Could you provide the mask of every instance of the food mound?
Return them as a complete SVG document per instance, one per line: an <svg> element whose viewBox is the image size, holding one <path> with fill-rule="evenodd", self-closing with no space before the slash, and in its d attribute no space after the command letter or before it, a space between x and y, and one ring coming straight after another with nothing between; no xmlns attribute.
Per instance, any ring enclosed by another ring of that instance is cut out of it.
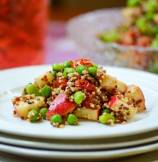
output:
<svg viewBox="0 0 158 162"><path fill-rule="evenodd" d="M52 125L56 127L62 127L66 124L73 125L78 125L78 119L92 120L103 124L110 125L125 123L131 120L137 113L146 111L145 105L145 101L144 96L141 90L138 86L132 85L128 86L123 82L107 74L105 70L100 66L93 63L87 59L79 59L81 60L67 61L62 64L52 64L52 70L47 72L35 79L34 83L30 83L25 87L21 96L14 98L12 102L14 107L14 115L21 118L21 119L28 120L31 122L38 122L44 120L49 120Z"/></svg>
<svg viewBox="0 0 158 162"><path fill-rule="evenodd" d="M127 3L127 7L122 11L125 20L124 24L123 24L116 29L103 33L100 35L100 39L104 42L115 42L119 44L128 46L130 45L134 46L147 47L158 48L158 0L128 0Z"/></svg>

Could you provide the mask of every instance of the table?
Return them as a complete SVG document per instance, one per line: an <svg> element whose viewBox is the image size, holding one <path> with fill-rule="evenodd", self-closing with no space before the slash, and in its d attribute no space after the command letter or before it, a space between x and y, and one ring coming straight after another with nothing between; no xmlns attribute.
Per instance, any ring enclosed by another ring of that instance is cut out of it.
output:
<svg viewBox="0 0 158 162"><path fill-rule="evenodd" d="M158 151L154 151L154 152L144 154L130 157L117 159L111 160L100 160L103 162L103 161L106 162L114 162L112 161L119 162L158 162ZM61 162L63 161L57 160L52 160L44 159L46 160L38 159L33 159L20 157L13 155L0 152L0 162L29 162L27 161L32 162L39 162L48 161L46 162L55 161ZM64 160L64 162L72 162L70 161L74 162L74 160ZM75 160L75 162L80 161L82 160ZM88 162L87 159L86 162Z"/></svg>

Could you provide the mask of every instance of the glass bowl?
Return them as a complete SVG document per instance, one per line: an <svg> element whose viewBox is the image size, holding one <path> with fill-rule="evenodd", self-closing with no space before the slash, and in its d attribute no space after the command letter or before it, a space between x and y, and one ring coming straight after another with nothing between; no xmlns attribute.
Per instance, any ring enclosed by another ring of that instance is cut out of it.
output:
<svg viewBox="0 0 158 162"><path fill-rule="evenodd" d="M67 27L68 36L73 39L77 43L79 47L80 55L86 57L90 58L100 64L119 66L139 69L153 72L158 73L158 49L150 48L146 48L135 46L125 46L114 43L105 43L100 40L97 35L101 33L109 30L114 29L121 25L123 22L124 24L124 18L121 11L121 8L115 8L113 9L99 10L78 16L72 19L68 22Z"/></svg>

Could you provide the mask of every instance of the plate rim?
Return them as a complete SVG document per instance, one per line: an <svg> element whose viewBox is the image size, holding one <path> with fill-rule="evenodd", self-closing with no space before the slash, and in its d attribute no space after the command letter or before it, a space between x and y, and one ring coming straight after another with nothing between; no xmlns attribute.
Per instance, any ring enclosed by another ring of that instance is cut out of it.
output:
<svg viewBox="0 0 158 162"><path fill-rule="evenodd" d="M95 151L85 152L87 151L81 152L67 152L69 151L63 152L57 151L51 150L51 151L39 149L30 149L22 147L16 147L8 145L0 144L0 150L4 151L2 152L10 153L16 155L24 156L28 156L36 158L36 157L41 158L45 158L50 159L54 158L59 159L81 159L79 160L86 159L108 159L122 157L126 157L134 155L138 155L143 153L150 152L157 150L158 146L158 142L156 143L154 143L141 146L133 147L130 148L106 151L106 150L99 151Z"/></svg>

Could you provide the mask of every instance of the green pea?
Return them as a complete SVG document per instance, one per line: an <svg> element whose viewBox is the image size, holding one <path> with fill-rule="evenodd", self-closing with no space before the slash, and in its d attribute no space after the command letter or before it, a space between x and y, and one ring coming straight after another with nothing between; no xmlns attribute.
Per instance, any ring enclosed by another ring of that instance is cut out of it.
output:
<svg viewBox="0 0 158 162"><path fill-rule="evenodd" d="M136 25L140 31L141 33L149 35L153 35L154 33L155 32L153 27L149 21L146 21L148 20L144 17L139 18L136 22Z"/></svg>
<svg viewBox="0 0 158 162"><path fill-rule="evenodd" d="M104 113L100 116L99 117L99 122L103 124L108 124L112 122L113 124L115 122L115 118L114 115L113 115L109 113Z"/></svg>
<svg viewBox="0 0 158 162"><path fill-rule="evenodd" d="M72 73L76 72L75 71L74 68L65 68L63 73L64 77L67 77L67 74Z"/></svg>
<svg viewBox="0 0 158 162"><path fill-rule="evenodd" d="M86 68L84 65L81 65L76 67L76 71L81 75L82 75L82 72L87 69Z"/></svg>
<svg viewBox="0 0 158 162"><path fill-rule="evenodd" d="M40 119L39 112L35 109L31 109L33 110L29 111L28 116L29 121L32 122L36 122Z"/></svg>
<svg viewBox="0 0 158 162"><path fill-rule="evenodd" d="M156 36L151 45L152 48L158 48L158 36Z"/></svg>
<svg viewBox="0 0 158 162"><path fill-rule="evenodd" d="M40 95L46 97L50 97L51 93L51 88L47 85L46 85L40 89L39 92Z"/></svg>
<svg viewBox="0 0 158 162"><path fill-rule="evenodd" d="M82 91L77 91L76 93L75 91L74 98L75 103L79 105L85 100L86 96Z"/></svg>
<svg viewBox="0 0 158 162"><path fill-rule="evenodd" d="M148 12L155 12L157 10L158 4L157 0L148 0L145 4L145 8L147 11Z"/></svg>
<svg viewBox="0 0 158 162"><path fill-rule="evenodd" d="M97 71L97 67L95 66L91 67L89 67L88 70L89 74L93 76L96 76Z"/></svg>
<svg viewBox="0 0 158 162"><path fill-rule="evenodd" d="M146 19L144 18L140 18L136 21L136 25L141 32L145 32L146 30L146 25L145 27L146 23Z"/></svg>
<svg viewBox="0 0 158 162"><path fill-rule="evenodd" d="M148 20L153 20L154 18L154 14L150 12L149 12L145 14L145 18Z"/></svg>
<svg viewBox="0 0 158 162"><path fill-rule="evenodd" d="M73 62L69 61L65 61L63 65L64 65L64 68L71 67L71 63Z"/></svg>
<svg viewBox="0 0 158 162"><path fill-rule="evenodd" d="M140 0L128 0L127 2L127 6L130 7L136 7L136 6L140 5Z"/></svg>
<svg viewBox="0 0 158 162"><path fill-rule="evenodd" d="M63 70L64 68L63 64L53 64L52 67L53 70L58 72Z"/></svg>
<svg viewBox="0 0 158 162"><path fill-rule="evenodd" d="M57 114L55 115L53 115L50 120L51 124L61 124L63 120L62 119L61 115Z"/></svg>
<svg viewBox="0 0 158 162"><path fill-rule="evenodd" d="M56 74L57 72L56 71L52 71L52 74L54 78L56 78Z"/></svg>
<svg viewBox="0 0 158 162"><path fill-rule="evenodd" d="M152 29L152 33L155 35L156 34L157 36L158 32L158 26L153 25L151 31Z"/></svg>
<svg viewBox="0 0 158 162"><path fill-rule="evenodd" d="M70 125L77 125L78 123L78 118L73 114L69 114L67 118L67 123Z"/></svg>
<svg viewBox="0 0 158 162"><path fill-rule="evenodd" d="M109 31L104 33L101 35L100 34L100 39L104 42L105 42L109 43L118 41L120 38L120 36L118 32L114 30L113 31Z"/></svg>
<svg viewBox="0 0 158 162"><path fill-rule="evenodd" d="M29 83L25 88L27 94L33 94L38 95L39 94L39 90L38 90L37 86L31 83Z"/></svg>
<svg viewBox="0 0 158 162"><path fill-rule="evenodd" d="M150 64L149 71L153 73L158 74L158 63L155 63L151 65Z"/></svg>
<svg viewBox="0 0 158 162"><path fill-rule="evenodd" d="M41 108L40 111L41 117L44 119L46 119L46 113L48 112L48 108Z"/></svg>

